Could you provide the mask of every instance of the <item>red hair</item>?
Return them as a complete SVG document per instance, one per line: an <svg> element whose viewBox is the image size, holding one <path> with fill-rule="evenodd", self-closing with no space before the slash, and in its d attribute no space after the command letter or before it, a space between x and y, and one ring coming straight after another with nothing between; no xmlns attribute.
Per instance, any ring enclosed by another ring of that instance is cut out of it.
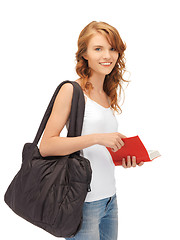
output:
<svg viewBox="0 0 180 240"><path fill-rule="evenodd" d="M91 89L93 89L92 82L91 84L88 80L91 75L91 70L88 66L88 61L82 56L86 53L88 44L89 41L96 31L97 32L103 34L107 39L110 44L119 54L118 59L115 66L110 74L106 75L105 78L103 88L104 92L110 97L111 103L110 107L115 111L119 113L119 109L122 113L120 106L118 105L118 101L117 90L119 85L119 96L121 96L122 86L122 82L128 82L122 77L125 71L125 63L124 52L126 49L126 44L122 40L117 29L110 25L104 22L99 22L93 21L87 25L81 32L78 39L78 50L76 53L76 60L77 62L76 67L76 71L82 80L82 88L90 93Z"/></svg>

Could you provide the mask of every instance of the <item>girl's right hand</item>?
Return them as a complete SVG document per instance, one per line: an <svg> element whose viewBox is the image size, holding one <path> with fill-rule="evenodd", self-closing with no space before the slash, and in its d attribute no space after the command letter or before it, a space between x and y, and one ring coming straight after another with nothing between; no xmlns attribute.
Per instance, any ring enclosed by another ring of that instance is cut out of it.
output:
<svg viewBox="0 0 180 240"><path fill-rule="evenodd" d="M124 143L121 138L125 138L127 137L122 134L117 132L113 132L115 133L109 133L97 134L98 144L102 145L106 147L110 147L114 153L115 152L118 151L120 148L124 146Z"/></svg>

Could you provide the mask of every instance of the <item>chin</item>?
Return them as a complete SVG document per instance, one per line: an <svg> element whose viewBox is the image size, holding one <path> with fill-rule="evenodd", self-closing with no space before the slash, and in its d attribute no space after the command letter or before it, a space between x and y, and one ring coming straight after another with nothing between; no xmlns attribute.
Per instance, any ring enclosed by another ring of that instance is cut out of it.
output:
<svg viewBox="0 0 180 240"><path fill-rule="evenodd" d="M109 71L106 71L101 74L105 75L109 75L112 71L113 70Z"/></svg>
<svg viewBox="0 0 180 240"><path fill-rule="evenodd" d="M101 75L105 77L107 75L111 73L113 69L109 69L102 71L102 69L98 71L98 68L96 71L95 69L93 70L94 69L90 69L94 71L93 72L99 75Z"/></svg>

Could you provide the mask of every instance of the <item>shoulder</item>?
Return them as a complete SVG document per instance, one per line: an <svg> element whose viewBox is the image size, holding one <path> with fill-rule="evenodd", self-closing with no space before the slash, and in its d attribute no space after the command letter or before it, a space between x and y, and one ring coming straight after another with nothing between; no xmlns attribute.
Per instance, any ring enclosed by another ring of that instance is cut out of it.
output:
<svg viewBox="0 0 180 240"><path fill-rule="evenodd" d="M69 92L69 93L73 92L73 85L71 83L67 82L68 83L64 83L61 88L60 91L63 92Z"/></svg>
<svg viewBox="0 0 180 240"><path fill-rule="evenodd" d="M65 97L71 96L73 93L73 85L70 83L67 83L63 84L59 91L58 95L63 95Z"/></svg>
<svg viewBox="0 0 180 240"><path fill-rule="evenodd" d="M67 83L63 84L63 85L60 90L61 93L59 93L67 96L67 97L73 95L73 85L70 83ZM81 80L79 79L78 79L73 82L77 82L80 86L82 90Z"/></svg>
<svg viewBox="0 0 180 240"><path fill-rule="evenodd" d="M57 97L58 99L60 95L61 96L67 99L68 100L70 96L70 100L71 100L73 93L73 86L72 84L67 82L68 83L64 83L60 89L58 94ZM81 85L82 87L81 83L82 84L80 79L78 79L73 82L77 82L80 86L82 89Z"/></svg>
<svg viewBox="0 0 180 240"><path fill-rule="evenodd" d="M54 105L58 108L62 105L62 106L66 107L68 106L69 108L72 100L73 92L73 85L70 83L66 83L64 84L63 84L58 93L56 97Z"/></svg>

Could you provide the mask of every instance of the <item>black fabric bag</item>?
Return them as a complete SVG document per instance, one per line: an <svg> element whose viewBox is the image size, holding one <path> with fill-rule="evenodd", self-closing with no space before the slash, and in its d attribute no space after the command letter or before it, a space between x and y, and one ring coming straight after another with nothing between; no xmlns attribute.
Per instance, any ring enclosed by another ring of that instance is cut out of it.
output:
<svg viewBox="0 0 180 240"><path fill-rule="evenodd" d="M80 230L82 222L82 209L84 201L88 191L90 191L90 185L92 172L89 160L80 155L80 151L64 156L56 156L42 157L37 146L52 110L54 101L62 85L68 82L73 85L73 95L69 123L69 127L67 137L73 137L81 135L83 120L84 116L85 102L83 92L80 86L77 82L67 80L61 83L57 88L50 102L42 120L40 126L33 142L33 143L25 143L22 153L22 164L20 169L12 181L7 190L4 197L5 201L12 210L21 217L57 237L73 237Z"/></svg>

